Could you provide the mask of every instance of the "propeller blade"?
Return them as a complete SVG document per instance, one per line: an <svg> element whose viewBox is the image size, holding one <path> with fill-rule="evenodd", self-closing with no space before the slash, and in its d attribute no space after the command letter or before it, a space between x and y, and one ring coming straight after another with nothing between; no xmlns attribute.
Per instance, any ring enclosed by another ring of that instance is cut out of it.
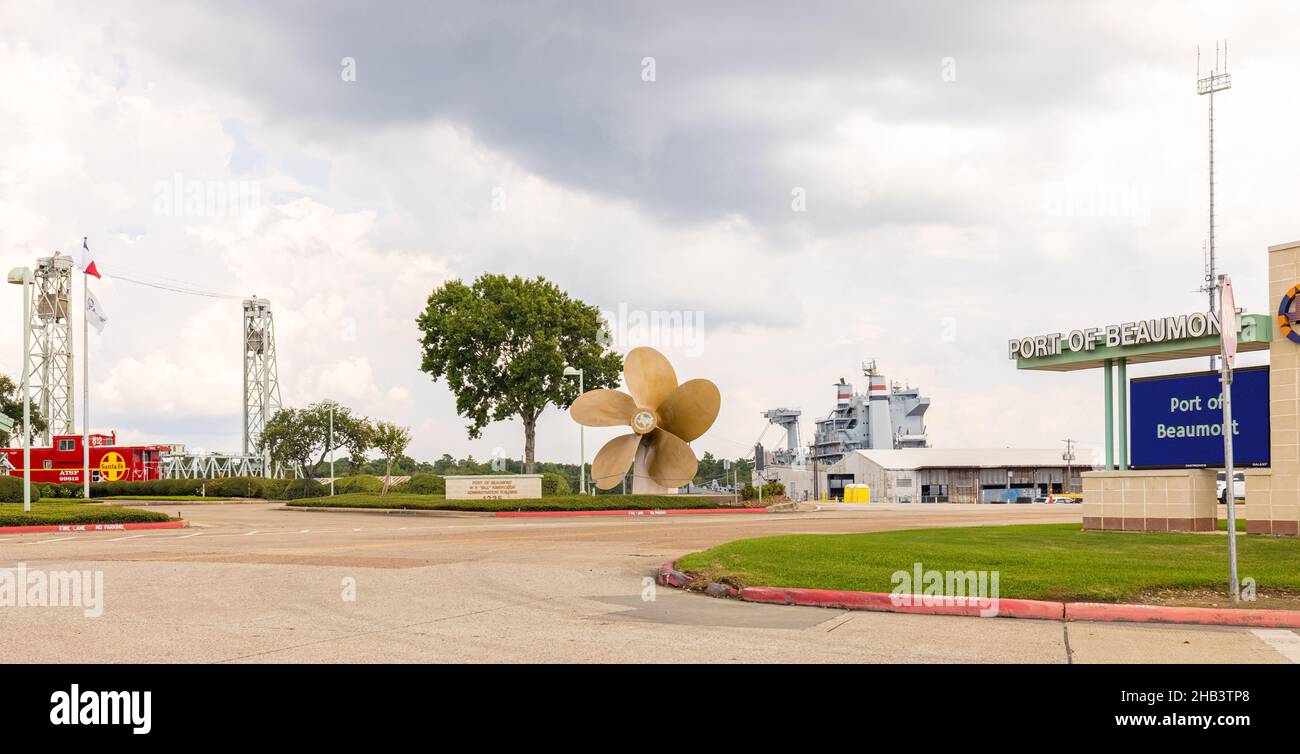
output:
<svg viewBox="0 0 1300 754"><path fill-rule="evenodd" d="M624 376L628 389L638 406L655 410L678 386L676 375L672 366L663 354L651 347L637 347L628 352L624 360Z"/></svg>
<svg viewBox="0 0 1300 754"><path fill-rule="evenodd" d="M584 393L574 401L570 408L571 417L579 424L592 427L627 426L637 409L634 399L629 395L618 390L604 389L596 389Z"/></svg>
<svg viewBox="0 0 1300 754"><path fill-rule="evenodd" d="M693 451L688 444L675 435L659 428L646 435L648 439L646 466L649 476L656 482L666 487L680 487L688 483L695 477L698 467L698 462Z"/></svg>
<svg viewBox="0 0 1300 754"><path fill-rule="evenodd" d="M706 379L693 379L684 383L674 390L658 408L660 427L686 442L690 442L704 434L711 426L719 414L721 397L719 390L714 383Z"/></svg>
<svg viewBox="0 0 1300 754"><path fill-rule="evenodd" d="M634 460L642 435L630 434L612 439L602 447L593 460L592 467L592 477L597 489L610 489L618 485L623 479Z"/></svg>

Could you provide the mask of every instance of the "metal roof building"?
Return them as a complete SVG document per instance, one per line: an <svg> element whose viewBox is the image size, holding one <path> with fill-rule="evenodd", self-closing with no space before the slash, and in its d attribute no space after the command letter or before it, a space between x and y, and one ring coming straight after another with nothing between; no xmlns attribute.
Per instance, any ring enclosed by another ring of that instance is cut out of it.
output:
<svg viewBox="0 0 1300 754"><path fill-rule="evenodd" d="M950 502L954 503L1009 502L1055 492L1078 492L1081 488L1081 472L1091 469L1091 451L1079 450L1075 453L1080 460L1069 464L1063 458L1063 448L1039 449L995 448L967 449L931 448L852 450L839 461L826 467L819 482L830 498L842 498L844 487L849 484L866 484L871 488L871 500L883 502Z"/></svg>

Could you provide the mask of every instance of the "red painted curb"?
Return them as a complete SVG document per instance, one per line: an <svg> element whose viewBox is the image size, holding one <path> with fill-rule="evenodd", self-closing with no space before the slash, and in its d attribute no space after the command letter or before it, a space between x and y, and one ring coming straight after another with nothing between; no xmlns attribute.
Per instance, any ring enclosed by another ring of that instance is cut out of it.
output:
<svg viewBox="0 0 1300 754"><path fill-rule="evenodd" d="M1285 628L1300 628L1300 612L1283 610L1249 609L1231 609L1096 603L1070 603L1065 606L1065 619L1074 621L1143 622Z"/></svg>
<svg viewBox="0 0 1300 754"><path fill-rule="evenodd" d="M918 614L1022 618L1027 619L1064 620L1064 605L1060 602L1014 599L998 599L996 614L984 615L993 605L982 606L978 600L949 597L927 597L923 595L900 595L854 591L764 587L748 587L740 591L740 599L751 602Z"/></svg>
<svg viewBox="0 0 1300 754"><path fill-rule="evenodd" d="M1214 625L1300 629L1300 611L1255 609L1230 609L1099 603L1071 603L1018 599L998 599L997 617L1066 621L1130 622ZM756 586L745 588L736 593L728 588L725 596L737 596L744 601L767 604L810 606L843 609L920 614L974 616L982 617L979 602L963 604L960 598L928 598L922 595L898 595L901 604L895 604L894 594L851 591ZM676 569L676 560L660 566L659 584L682 587L690 582L690 577ZM926 606L926 598L937 603Z"/></svg>
<svg viewBox="0 0 1300 754"><path fill-rule="evenodd" d="M41 525L0 527L0 534L23 533L71 533L113 531L120 531L185 528L188 522L182 521L168 521L162 522L104 524Z"/></svg>
<svg viewBox="0 0 1300 754"><path fill-rule="evenodd" d="M722 508L718 509L666 509L644 510L601 510L579 511L502 511L494 513L495 517L565 517L598 516L648 517L653 516L677 515L734 514L767 513L766 508Z"/></svg>

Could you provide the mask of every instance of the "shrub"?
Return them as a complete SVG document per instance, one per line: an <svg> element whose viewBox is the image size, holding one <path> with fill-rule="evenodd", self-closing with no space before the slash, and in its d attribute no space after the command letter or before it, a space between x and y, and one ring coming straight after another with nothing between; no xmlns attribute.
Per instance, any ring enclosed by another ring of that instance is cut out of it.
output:
<svg viewBox="0 0 1300 754"><path fill-rule="evenodd" d="M328 494L328 487L314 480L309 483L307 493L304 495L303 480L294 478L265 480L265 498L275 500L283 500L300 499L304 497L320 497Z"/></svg>
<svg viewBox="0 0 1300 754"><path fill-rule="evenodd" d="M391 488L389 492L406 494L441 495L446 494L445 479L441 476L433 474L415 474L407 481Z"/></svg>
<svg viewBox="0 0 1300 754"><path fill-rule="evenodd" d="M205 489L207 496L212 497L245 498L267 498L267 484L269 480L257 477L229 477L216 479L206 480Z"/></svg>
<svg viewBox="0 0 1300 754"><path fill-rule="evenodd" d="M23 498L23 482L21 478L10 476L0 476L0 502L22 502ZM33 495L37 491L33 488Z"/></svg>
<svg viewBox="0 0 1300 754"><path fill-rule="evenodd" d="M196 496L200 494L206 480L198 479L164 479L160 480L134 481L115 481L91 483L91 497L141 496L147 497L156 496Z"/></svg>
<svg viewBox="0 0 1300 754"><path fill-rule="evenodd" d="M785 488L783 483L779 482L767 482L762 485L762 494L764 499L781 496L785 495ZM755 500L758 496L758 489L751 484L746 484L741 491L741 496L743 500Z"/></svg>
<svg viewBox="0 0 1300 754"><path fill-rule="evenodd" d="M541 486L541 492L543 496L568 495L572 494L571 487L566 477L561 474L554 472L547 472L542 475Z"/></svg>
<svg viewBox="0 0 1300 754"><path fill-rule="evenodd" d="M379 493L382 489L382 480L377 477L368 475L359 475L337 478L334 482L335 494L366 493Z"/></svg>

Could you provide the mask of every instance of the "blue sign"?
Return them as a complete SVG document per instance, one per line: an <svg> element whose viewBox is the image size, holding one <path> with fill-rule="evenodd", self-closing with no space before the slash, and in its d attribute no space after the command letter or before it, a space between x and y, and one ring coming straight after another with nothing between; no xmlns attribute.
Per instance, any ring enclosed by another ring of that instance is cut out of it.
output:
<svg viewBox="0 0 1300 754"><path fill-rule="evenodd" d="M1136 468L1154 468L1223 467L1224 451L1220 378L1217 371L1193 374L1133 379L1130 384L1130 466ZM1267 366L1235 370L1232 386L1233 440L1234 465L1238 467L1268 466L1270 461L1269 373Z"/></svg>

